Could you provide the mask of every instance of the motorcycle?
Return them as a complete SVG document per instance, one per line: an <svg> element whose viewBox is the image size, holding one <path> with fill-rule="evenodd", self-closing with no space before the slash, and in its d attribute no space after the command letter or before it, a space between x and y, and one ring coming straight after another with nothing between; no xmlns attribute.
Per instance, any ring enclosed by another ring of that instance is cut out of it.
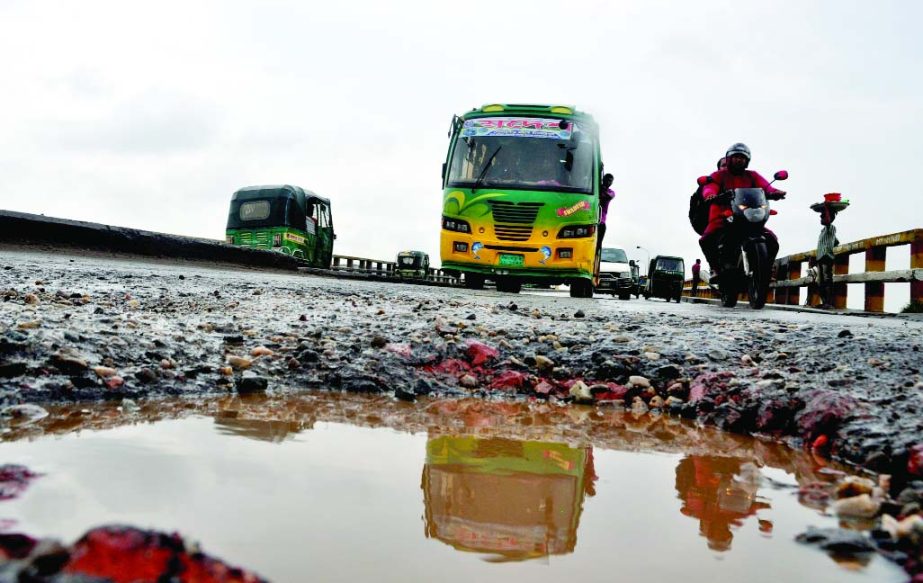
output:
<svg viewBox="0 0 923 583"><path fill-rule="evenodd" d="M727 308L736 306L740 292L744 290L748 292L750 308L763 309L767 299L771 270L765 227L769 217L778 213L769 208L769 201L763 188L738 188L719 194L717 199L730 201L731 210L724 211L729 224L718 246L721 268L718 285L722 305ZM788 172L783 170L775 173L773 182L788 179Z"/></svg>

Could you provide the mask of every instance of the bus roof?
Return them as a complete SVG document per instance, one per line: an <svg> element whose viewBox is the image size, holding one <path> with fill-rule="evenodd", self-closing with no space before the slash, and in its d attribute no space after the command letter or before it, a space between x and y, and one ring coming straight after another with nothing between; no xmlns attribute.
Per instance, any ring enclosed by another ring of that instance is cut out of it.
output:
<svg viewBox="0 0 923 583"><path fill-rule="evenodd" d="M574 106L568 105L509 104L488 104L479 108L475 108L461 116L464 120L475 118L501 115L518 116L532 116L576 119L594 124L595 122L590 114L577 110Z"/></svg>

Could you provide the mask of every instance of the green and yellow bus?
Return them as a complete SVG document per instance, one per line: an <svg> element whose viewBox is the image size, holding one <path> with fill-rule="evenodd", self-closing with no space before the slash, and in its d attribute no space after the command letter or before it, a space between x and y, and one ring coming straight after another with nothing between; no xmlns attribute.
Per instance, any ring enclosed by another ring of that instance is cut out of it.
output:
<svg viewBox="0 0 923 583"><path fill-rule="evenodd" d="M242 188L234 193L231 200L226 231L226 242L231 244L276 251L302 259L313 267L330 268L335 237L329 200L297 186L278 185L274 186L254 186Z"/></svg>
<svg viewBox="0 0 923 583"><path fill-rule="evenodd" d="M432 437L427 443L427 455L421 483L424 495L426 535L444 542L461 551L495 554L509 560L524 560L574 552L580 517L585 497L593 494L595 477L592 449L588 447L577 448L561 443L485 438L464 435Z"/></svg>
<svg viewBox="0 0 923 583"><path fill-rule="evenodd" d="M487 278L496 281L498 291L518 293L523 283L552 284L568 283L573 297L592 297L597 261L596 255L601 165L597 124L590 115L562 106L492 104L453 118L447 157L443 167L443 201L441 243L442 270L463 276L468 288L480 289Z"/></svg>

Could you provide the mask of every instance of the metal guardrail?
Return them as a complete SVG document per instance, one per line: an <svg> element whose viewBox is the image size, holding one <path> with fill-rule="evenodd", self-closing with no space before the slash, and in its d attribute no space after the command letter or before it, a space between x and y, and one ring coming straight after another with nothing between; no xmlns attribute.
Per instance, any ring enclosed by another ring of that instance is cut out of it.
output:
<svg viewBox="0 0 923 583"><path fill-rule="evenodd" d="M362 274L396 280L401 279L396 270L396 262L383 260L341 255L333 255L330 270ZM445 284L456 285L461 283L458 277L447 275L442 269L428 268L426 279L417 281L427 281Z"/></svg>
<svg viewBox="0 0 923 583"><path fill-rule="evenodd" d="M834 250L833 305L836 309L846 309L848 284L863 284L865 288L864 310L868 312L884 312L884 283L910 282L910 302L923 304L923 228L906 231L861 240L837 246ZM775 277L771 283L768 302L785 305L801 305L800 287L809 287L808 305L820 304L820 300L814 287L814 279L800 275L804 264L817 253L812 250L777 259L774 267ZM887 248L910 244L910 269L885 271ZM849 256L865 252L865 272L849 273ZM699 285L699 297L715 298L717 294L706 285ZM684 295L691 296L691 280L685 280Z"/></svg>

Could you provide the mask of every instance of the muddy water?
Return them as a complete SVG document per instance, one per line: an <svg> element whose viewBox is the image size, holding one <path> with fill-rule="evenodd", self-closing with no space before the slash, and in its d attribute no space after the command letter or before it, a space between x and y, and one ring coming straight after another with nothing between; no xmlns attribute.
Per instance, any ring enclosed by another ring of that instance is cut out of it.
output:
<svg viewBox="0 0 923 583"><path fill-rule="evenodd" d="M42 474L20 498L0 503L0 518L8 530L72 542L92 527L113 522L177 533L200 543L204 551L275 581L334 580L424 581L528 581L597 580L899 581L905 578L900 569L873 555L862 562L838 560L792 539L808 525L835 526L837 519L799 501L797 486L835 480L839 471L806 454L740 436L730 436L672 419L585 408L459 400L404 403L381 397L319 393L294 397L229 398L213 403L168 402L59 408L37 422L8 428L0 445L0 463L21 463Z"/></svg>

